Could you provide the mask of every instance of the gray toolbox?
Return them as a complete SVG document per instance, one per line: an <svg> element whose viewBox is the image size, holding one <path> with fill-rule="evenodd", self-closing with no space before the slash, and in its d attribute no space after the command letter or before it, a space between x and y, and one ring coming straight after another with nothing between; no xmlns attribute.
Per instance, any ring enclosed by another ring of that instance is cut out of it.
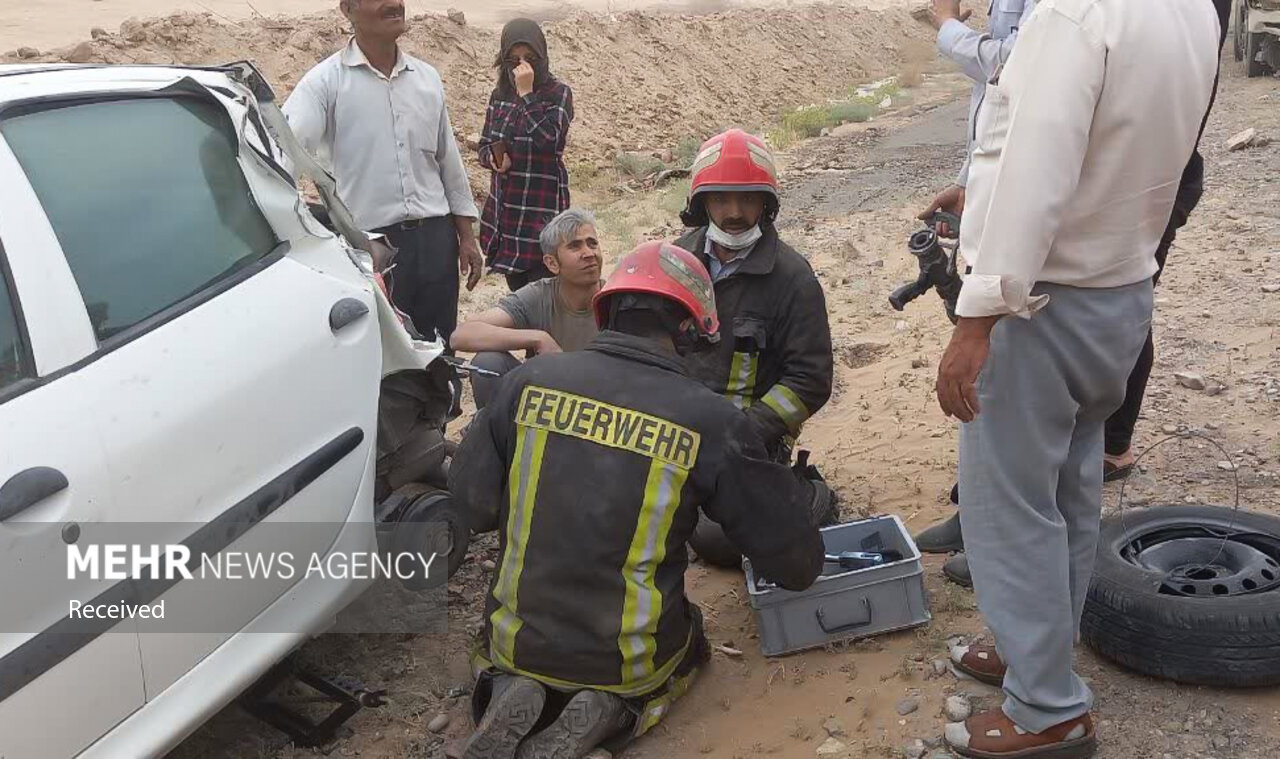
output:
<svg viewBox="0 0 1280 759"><path fill-rule="evenodd" d="M925 625L931 620L923 578L924 571L920 553L899 518L895 516L883 516L827 528L821 531L828 555L848 551L875 552L896 551L902 559L862 569L846 570L835 564L825 564L823 573L808 590L793 592L766 583L760 587L749 561L744 561L748 592L755 614L763 653L767 656L778 656L825 645L834 641L854 639Z"/></svg>

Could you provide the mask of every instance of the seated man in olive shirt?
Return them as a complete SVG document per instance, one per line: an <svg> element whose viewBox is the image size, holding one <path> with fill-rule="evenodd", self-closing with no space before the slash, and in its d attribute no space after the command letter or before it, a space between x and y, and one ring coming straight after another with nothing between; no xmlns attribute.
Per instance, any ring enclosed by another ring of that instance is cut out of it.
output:
<svg viewBox="0 0 1280 759"><path fill-rule="evenodd" d="M596 335L597 329L591 303L601 284L602 264L594 217L585 210L569 209L556 217L545 226L539 238L545 265L556 276L531 283L502 299L498 305L464 322L452 334L450 344L454 350L475 353L472 364L479 369L504 375L520 364L513 352L524 351L527 356L583 349ZM473 373L472 382L477 408L484 408L497 390L502 378Z"/></svg>

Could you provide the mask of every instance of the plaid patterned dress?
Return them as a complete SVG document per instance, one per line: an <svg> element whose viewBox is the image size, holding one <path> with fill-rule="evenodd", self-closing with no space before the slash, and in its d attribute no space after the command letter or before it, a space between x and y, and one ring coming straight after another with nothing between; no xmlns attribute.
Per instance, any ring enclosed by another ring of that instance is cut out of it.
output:
<svg viewBox="0 0 1280 759"><path fill-rule="evenodd" d="M481 217L481 245L490 269L504 273L520 273L533 268L543 260L538 237L545 225L570 205L569 179L563 156L570 125L574 117L573 95L570 86L553 79L522 99L516 95L505 97L495 92L490 101L478 154L482 166L493 171L490 192ZM510 170L503 175L494 170L492 145L499 142L505 143L511 162Z"/></svg>

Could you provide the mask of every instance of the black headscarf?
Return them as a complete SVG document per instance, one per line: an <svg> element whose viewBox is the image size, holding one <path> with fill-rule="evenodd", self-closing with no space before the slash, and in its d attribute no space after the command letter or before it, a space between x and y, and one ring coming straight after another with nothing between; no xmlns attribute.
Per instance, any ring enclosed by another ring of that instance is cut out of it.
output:
<svg viewBox="0 0 1280 759"><path fill-rule="evenodd" d="M514 97L515 90L506 60L515 46L519 44L525 44L532 48L539 57L539 61L535 67L535 90L553 80L545 35L537 22L526 18L519 18L506 23L501 35L500 50L494 66L498 71L496 93L502 96Z"/></svg>

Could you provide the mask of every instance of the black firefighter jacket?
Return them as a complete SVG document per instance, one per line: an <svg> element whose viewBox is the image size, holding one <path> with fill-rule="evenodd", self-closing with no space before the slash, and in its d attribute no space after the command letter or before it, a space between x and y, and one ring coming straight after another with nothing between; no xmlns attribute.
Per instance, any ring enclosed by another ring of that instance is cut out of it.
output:
<svg viewBox="0 0 1280 759"><path fill-rule="evenodd" d="M803 491L789 469L770 462L746 418L730 403L686 376L678 359L659 354L644 340L605 331L586 350L534 358L507 376L495 400L475 419L450 468L450 489L467 509L474 533L499 529L501 557L485 608L489 658L500 670L528 675L554 687L600 689L631 698L649 694L666 683L692 641L691 610L684 593L687 541L696 528L700 506L753 563L754 571L788 589L805 589L820 574L824 558L822 539L806 518Z"/></svg>
<svg viewBox="0 0 1280 759"><path fill-rule="evenodd" d="M822 408L832 395L833 363L831 335L823 290L806 258L782 241L771 224L750 255L740 264L738 270L714 284L721 338L716 350L688 361L690 373L707 387L729 399L748 416L766 445L775 455L783 438L797 436L803 423ZM706 265L706 227L686 233L676 244L694 254Z"/></svg>

